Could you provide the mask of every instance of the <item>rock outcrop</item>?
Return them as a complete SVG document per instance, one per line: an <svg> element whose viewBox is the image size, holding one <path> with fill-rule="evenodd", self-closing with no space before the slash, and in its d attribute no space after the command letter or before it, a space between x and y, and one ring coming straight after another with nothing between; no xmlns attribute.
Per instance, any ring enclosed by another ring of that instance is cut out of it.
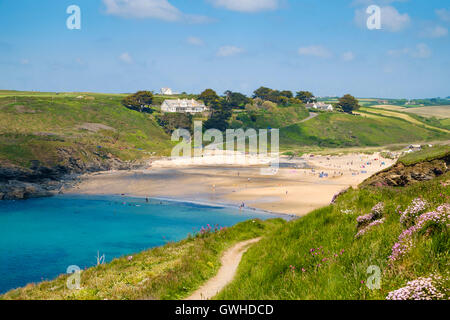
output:
<svg viewBox="0 0 450 320"><path fill-rule="evenodd" d="M363 187L368 185L375 186L392 186L397 187L409 185L418 182L431 180L445 173L449 170L450 156L448 155L442 158L429 161L421 162L407 166L402 163L398 163L392 167L384 171L380 172L369 178L361 184Z"/></svg>
<svg viewBox="0 0 450 320"><path fill-rule="evenodd" d="M128 170L141 168L144 164L143 162L126 162L116 158L109 154L104 154L98 153L88 161L84 161L69 150L65 149L58 150L62 164L51 167L44 166L37 160L31 161L30 169L17 166L4 164L0 166L0 200L16 200L49 196L59 192L62 186L66 187L76 182L76 177L81 174L92 172L115 170Z"/></svg>

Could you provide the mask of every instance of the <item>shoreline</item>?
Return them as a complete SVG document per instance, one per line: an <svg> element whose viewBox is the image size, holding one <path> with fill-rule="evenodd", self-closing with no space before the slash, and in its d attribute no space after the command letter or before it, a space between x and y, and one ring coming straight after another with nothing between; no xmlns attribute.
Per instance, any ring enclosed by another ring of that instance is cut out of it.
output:
<svg viewBox="0 0 450 320"><path fill-rule="evenodd" d="M61 191L65 194L96 195L128 195L134 197L233 207L238 209L242 204L246 209L290 217L301 217L314 210L329 205L335 195L350 187L355 187L374 174L395 165L395 160L382 158L379 152L371 155L355 154L334 156L308 155L298 158L280 157L280 169L276 175L266 176L260 174L260 169L268 166L261 165L236 165L232 166L224 164L178 165L166 159L154 161L147 169L120 171L113 171L90 173L78 177L78 183Z"/></svg>
<svg viewBox="0 0 450 320"><path fill-rule="evenodd" d="M274 216L274 218L281 218L287 221L295 220L300 218L299 216L276 212L257 208L248 206L241 208L232 203L218 202L211 202L194 200L183 198L157 197L148 197L149 200L163 201L167 202L185 204L189 204L212 207L221 208L228 208L238 210L245 212ZM73 193L69 194L58 195L63 197L66 196L95 197L119 197L133 199L146 199L147 197L139 195L127 194L123 195L119 194L80 194Z"/></svg>

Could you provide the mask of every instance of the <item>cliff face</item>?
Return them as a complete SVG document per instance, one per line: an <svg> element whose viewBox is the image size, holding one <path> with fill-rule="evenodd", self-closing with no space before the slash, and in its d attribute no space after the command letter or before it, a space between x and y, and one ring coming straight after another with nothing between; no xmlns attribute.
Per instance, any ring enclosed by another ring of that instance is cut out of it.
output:
<svg viewBox="0 0 450 320"><path fill-rule="evenodd" d="M420 162L415 164L406 166L402 163L398 163L392 167L369 178L361 184L364 186L370 185L373 186L406 186L418 182L431 180L449 171L450 155L449 154L439 159L435 159L431 161Z"/></svg>
<svg viewBox="0 0 450 320"><path fill-rule="evenodd" d="M70 184L76 180L76 176L84 173L113 170L125 170L141 168L144 162L127 162L117 159L110 155L98 155L87 162L78 157L74 157L70 150L61 149L59 151L61 164L51 167L44 166L37 160L32 161L30 168L25 168L7 164L0 165L0 200L16 200L29 198L50 196L59 192L62 186Z"/></svg>

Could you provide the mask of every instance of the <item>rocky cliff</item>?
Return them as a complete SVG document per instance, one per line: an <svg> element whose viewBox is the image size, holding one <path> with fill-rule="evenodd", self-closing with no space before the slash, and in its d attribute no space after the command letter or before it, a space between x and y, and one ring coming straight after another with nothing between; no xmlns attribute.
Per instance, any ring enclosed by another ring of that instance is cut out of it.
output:
<svg viewBox="0 0 450 320"><path fill-rule="evenodd" d="M18 166L4 163L0 164L0 200L16 200L29 198L50 196L58 192L64 186L70 185L77 180L77 176L84 173L114 170L128 170L141 168L146 162L129 162L118 159L109 154L98 154L87 161L73 155L72 150L60 149L59 152L61 164L51 167L43 165L37 160L32 161L30 168L25 168Z"/></svg>
<svg viewBox="0 0 450 320"><path fill-rule="evenodd" d="M400 162L392 167L374 175L362 183L362 186L372 185L373 186L406 186L418 182L431 180L449 171L450 157L450 153L440 158L417 163L410 165L405 165Z"/></svg>

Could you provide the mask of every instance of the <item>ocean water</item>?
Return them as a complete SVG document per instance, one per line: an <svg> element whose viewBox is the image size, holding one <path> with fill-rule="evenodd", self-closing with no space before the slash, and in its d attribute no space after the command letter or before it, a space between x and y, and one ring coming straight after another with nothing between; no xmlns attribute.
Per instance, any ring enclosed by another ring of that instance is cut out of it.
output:
<svg viewBox="0 0 450 320"><path fill-rule="evenodd" d="M105 256L107 262L114 258L142 251L154 247L163 245L169 241L178 241L208 225L231 226L239 222L254 218L267 219L275 216L257 212L245 211L227 207L217 207L185 203L162 201L151 199L148 204L144 199L119 197L77 196L58 196L58 197L34 199L23 201L0 201L0 293L34 282L53 279L67 270L68 266L77 265L82 269L96 265L98 253Z"/></svg>

